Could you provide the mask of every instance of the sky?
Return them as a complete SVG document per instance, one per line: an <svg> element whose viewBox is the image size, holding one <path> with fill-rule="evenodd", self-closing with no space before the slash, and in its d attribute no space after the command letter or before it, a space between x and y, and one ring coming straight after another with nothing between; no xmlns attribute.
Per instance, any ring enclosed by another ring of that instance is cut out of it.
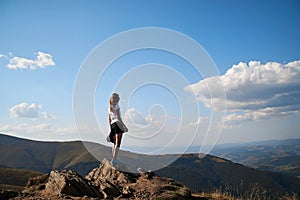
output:
<svg viewBox="0 0 300 200"><path fill-rule="evenodd" d="M123 140L123 148L132 151L147 153L164 153L181 152L190 146L200 146L199 151L205 151L204 146L209 146L208 151L216 144L237 143L278 139L299 138L300 102L300 2L295 0L279 1L178 1L61 1L1 0L0 8L0 133L42 141L59 141L80 140L97 142L106 145L105 137L108 133L107 110L109 98L112 92L118 92L121 98L120 105L123 118L129 129Z"/></svg>

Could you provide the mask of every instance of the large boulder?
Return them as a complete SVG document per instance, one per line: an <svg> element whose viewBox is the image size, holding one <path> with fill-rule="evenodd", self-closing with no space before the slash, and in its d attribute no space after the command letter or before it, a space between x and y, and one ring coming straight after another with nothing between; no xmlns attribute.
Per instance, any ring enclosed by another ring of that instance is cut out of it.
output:
<svg viewBox="0 0 300 200"><path fill-rule="evenodd" d="M45 188L44 193L50 195L68 195L78 197L88 196L91 197L102 197L103 195L93 186L85 179L78 174L74 171L70 170L66 170L60 171L54 170L56 171L51 171L48 181L45 186Z"/></svg>
<svg viewBox="0 0 300 200"><path fill-rule="evenodd" d="M33 195L39 191L44 190L46 186L47 181L48 183L49 176L50 175L46 174L44 175L43 175L36 177L29 178L28 182L27 182L25 190L22 191L23 195L28 196L29 196Z"/></svg>
<svg viewBox="0 0 300 200"><path fill-rule="evenodd" d="M120 163L116 164L112 164L105 158L100 164L98 168L93 169L85 178L92 184L98 187L101 192L103 193L105 198L110 199L117 197L120 199L163 199L190 199L192 198L190 189L185 186L181 184L176 182L169 178L165 178L157 176L152 172L148 171L147 172L140 168L137 170L138 174L129 173L127 168L124 164Z"/></svg>
<svg viewBox="0 0 300 200"><path fill-rule="evenodd" d="M128 169L124 164L120 163L116 164L112 164L109 160L105 159L104 159L97 168L94 169L85 177L90 183L99 188L99 190L103 193L105 198L125 196L127 197L132 196L132 194L131 190L127 185L131 183L135 183L138 176L132 173L128 173Z"/></svg>
<svg viewBox="0 0 300 200"><path fill-rule="evenodd" d="M136 182L137 176L137 175L128 172L129 170L124 164L120 163L116 164L112 164L108 159L104 159L100 164L99 167L94 169L85 177L88 181L93 182L94 185L98 185L100 182L104 182L108 181L113 184L120 185L122 185Z"/></svg>

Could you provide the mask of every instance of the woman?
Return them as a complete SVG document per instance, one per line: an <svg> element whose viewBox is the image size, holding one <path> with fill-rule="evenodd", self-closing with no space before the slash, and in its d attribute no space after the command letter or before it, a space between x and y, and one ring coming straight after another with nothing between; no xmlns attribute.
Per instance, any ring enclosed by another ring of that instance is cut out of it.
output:
<svg viewBox="0 0 300 200"><path fill-rule="evenodd" d="M109 135L110 141L115 144L114 145L112 148L112 158L111 162L115 164L118 162L117 158L119 150L121 144L122 136L124 132L128 132L128 130L124 123L123 122L121 116L120 108L118 104L118 103L120 99L119 95L117 93L113 93L111 97L110 98L110 105L108 109L109 122L111 130L110 134Z"/></svg>

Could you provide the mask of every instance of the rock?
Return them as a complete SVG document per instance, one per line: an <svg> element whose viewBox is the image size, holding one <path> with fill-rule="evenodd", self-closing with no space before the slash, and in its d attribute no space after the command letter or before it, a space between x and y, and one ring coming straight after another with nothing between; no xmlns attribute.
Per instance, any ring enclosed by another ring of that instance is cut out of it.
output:
<svg viewBox="0 0 300 200"><path fill-rule="evenodd" d="M47 183L49 178L49 175L43 175L41 176L30 178L29 179L26 186L25 190L22 191L23 195L28 196L32 195L30 194L34 194L38 191L45 189Z"/></svg>
<svg viewBox="0 0 300 200"><path fill-rule="evenodd" d="M141 175L145 173L145 170L143 168L139 167L140 168L137 168L138 173Z"/></svg>
<svg viewBox="0 0 300 200"><path fill-rule="evenodd" d="M105 159L100 163L100 164L98 168L93 169L85 178L92 184L95 186L99 187L99 190L103 193L105 198L110 198L122 196L133 196L131 191L128 186L126 190L126 185L136 182L137 176L134 174L128 172L127 173L128 169L124 164L120 163L116 164L112 164L109 160Z"/></svg>
<svg viewBox="0 0 300 200"><path fill-rule="evenodd" d="M134 196L134 192L135 192L133 188L132 188L127 185L128 186L123 187L122 192L124 197L133 197Z"/></svg>
<svg viewBox="0 0 300 200"><path fill-rule="evenodd" d="M124 164L120 163L116 165L112 165L109 160L105 159L101 162L101 163L98 168L93 169L85 178L89 181L93 183L94 185L98 185L99 181L102 182L108 181L111 183L118 185L122 185L136 182L136 180L137 176L135 174L127 172L129 171L127 167Z"/></svg>
<svg viewBox="0 0 300 200"><path fill-rule="evenodd" d="M98 191L82 177L74 171L68 170L59 171L55 170L56 171L51 171L48 181L46 184L45 188L44 193L50 195L56 195L58 196L63 194L64 195L68 195L78 197L88 196L91 197L103 197L103 195Z"/></svg>
<svg viewBox="0 0 300 200"><path fill-rule="evenodd" d="M114 197L118 197L122 195L123 194L121 190L118 186L113 184L108 181L104 181L106 182L101 182L100 186L99 184L100 190L104 194L104 198L106 199Z"/></svg>
<svg viewBox="0 0 300 200"><path fill-rule="evenodd" d="M154 172L151 171L145 172L146 171L142 168L138 168L137 170L140 175L141 176L147 179L153 179L151 178L155 175Z"/></svg>
<svg viewBox="0 0 300 200"><path fill-rule="evenodd" d="M157 176L152 172L140 169L138 174L129 173L126 166L122 163L112 164L106 159L104 159L97 168L94 169L84 178L74 171L69 170L57 171L51 171L50 175L46 175L30 179L27 184L26 188L23 192L23 196L15 197L15 200L24 199L71 199L75 200L80 199L125 199L135 199L139 200L144 199L192 199L191 193L190 189L181 184L176 182L171 179Z"/></svg>

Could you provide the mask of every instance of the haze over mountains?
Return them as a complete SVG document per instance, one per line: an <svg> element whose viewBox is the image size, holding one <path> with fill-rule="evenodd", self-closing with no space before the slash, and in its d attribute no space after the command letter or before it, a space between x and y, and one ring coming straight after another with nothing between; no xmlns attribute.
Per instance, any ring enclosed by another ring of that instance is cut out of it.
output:
<svg viewBox="0 0 300 200"><path fill-rule="evenodd" d="M255 188L272 196L282 195L286 193L295 193L300 194L300 180L294 176L288 176L283 174L256 170L230 161L225 159L212 156L207 156L203 158L199 158L198 154L186 154L179 157L179 159L167 166L156 171L158 175L172 178L175 180L183 183L189 187L195 192L210 192L218 189L230 191L233 194L238 195L251 192L251 189ZM12 168L28 170L32 170L44 173L48 173L54 169L72 169L83 175L85 175L94 168L99 165L99 160L111 156L111 149L105 146L98 144L90 143L95 151L99 152L98 160L93 157L86 149L82 143L78 141L70 142L43 142L27 140L4 135L0 135L0 162L2 175L7 173L7 168ZM120 156L125 159L133 162L131 168L136 167L133 160L142 160L150 170L153 160L153 156L136 154L129 152L122 152ZM170 159L173 155L154 156L156 161ZM12 184L12 182L1 178L1 184ZM257 148L256 153L257 157L261 157ZM20 180L17 185L22 186ZM241 152L241 157L246 153ZM250 155L255 158L255 153ZM238 156L235 160L237 163Z"/></svg>
<svg viewBox="0 0 300 200"><path fill-rule="evenodd" d="M300 139L289 139L287 140L274 140L268 141L247 143L238 145L236 144L220 145L215 148L211 153L213 155L231 160L232 161L238 163L257 169L263 170L283 173L288 175L300 177Z"/></svg>

